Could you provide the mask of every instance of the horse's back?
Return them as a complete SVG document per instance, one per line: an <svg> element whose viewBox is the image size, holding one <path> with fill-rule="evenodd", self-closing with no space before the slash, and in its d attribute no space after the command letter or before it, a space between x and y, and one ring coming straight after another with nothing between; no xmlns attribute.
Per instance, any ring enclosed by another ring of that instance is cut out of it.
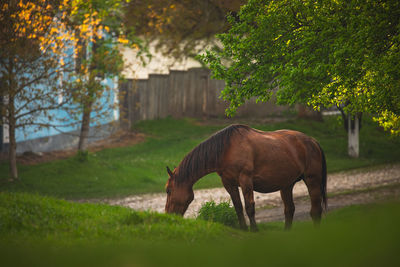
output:
<svg viewBox="0 0 400 267"><path fill-rule="evenodd" d="M226 160L226 167L238 172L246 172L250 173L254 180L254 185L256 190L262 192L270 192L278 190L293 183L300 176L310 169L312 162L319 157L318 144L314 139L300 132L291 130L281 130L270 132L265 132L257 130L249 130L244 134L236 135L230 148Z"/></svg>
<svg viewBox="0 0 400 267"><path fill-rule="evenodd" d="M253 143L253 147L257 150L262 146L266 147L262 151L269 150L267 153L276 152L274 156L284 160L295 162L298 168L305 170L310 163L314 161L320 157L321 153L317 141L313 138L301 132L292 130L279 130L271 132L262 132L258 131L260 137L254 139Z"/></svg>

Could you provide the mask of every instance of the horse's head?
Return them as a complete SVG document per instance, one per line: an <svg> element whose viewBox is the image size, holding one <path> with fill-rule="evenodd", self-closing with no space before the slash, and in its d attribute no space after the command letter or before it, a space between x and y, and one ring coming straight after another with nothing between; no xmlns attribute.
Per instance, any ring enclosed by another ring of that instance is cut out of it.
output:
<svg viewBox="0 0 400 267"><path fill-rule="evenodd" d="M186 182L181 182L177 183L175 177L176 167L173 172L167 167L168 175L169 173L169 178L166 185L167 199L165 209L165 213L174 213L179 214L183 216L187 209L190 203L193 201L194 197L193 189L191 184Z"/></svg>

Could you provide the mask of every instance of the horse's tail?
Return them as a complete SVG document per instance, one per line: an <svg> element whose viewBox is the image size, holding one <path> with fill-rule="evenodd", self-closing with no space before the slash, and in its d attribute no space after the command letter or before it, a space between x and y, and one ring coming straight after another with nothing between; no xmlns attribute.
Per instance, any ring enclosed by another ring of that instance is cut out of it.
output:
<svg viewBox="0 0 400 267"><path fill-rule="evenodd" d="M324 204L325 210L326 212L327 210L328 205L327 202L327 171L326 160L324 152L320 145L318 143L321 152L321 156L322 172L321 190L322 196L322 203Z"/></svg>

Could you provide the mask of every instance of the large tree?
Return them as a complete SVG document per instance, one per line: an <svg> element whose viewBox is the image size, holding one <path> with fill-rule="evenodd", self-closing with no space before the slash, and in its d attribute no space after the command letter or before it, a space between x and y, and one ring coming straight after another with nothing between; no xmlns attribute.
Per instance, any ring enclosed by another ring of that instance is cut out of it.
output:
<svg viewBox="0 0 400 267"><path fill-rule="evenodd" d="M238 106L242 105L248 98L255 96L261 101L267 101L275 91L278 103L286 104L301 103L307 104L317 109L334 105L341 109L348 122L349 134L357 125L361 113L370 112L380 124L394 133L400 133L400 34L400 2L396 0L375 1L371 0L348 0L314 1L308 0L290 1L250 0L247 5L242 7L237 17L230 17L232 27L228 33L218 35L223 45L223 51L209 51L202 58L211 68L215 77L226 80L226 86L222 94L224 99L230 101L229 114L233 114ZM358 152L348 151L353 156L358 156Z"/></svg>

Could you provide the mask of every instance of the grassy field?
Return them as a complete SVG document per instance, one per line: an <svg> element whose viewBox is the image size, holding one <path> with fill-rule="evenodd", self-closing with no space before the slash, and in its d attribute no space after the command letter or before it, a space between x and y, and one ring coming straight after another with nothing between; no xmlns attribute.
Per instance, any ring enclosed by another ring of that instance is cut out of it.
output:
<svg viewBox="0 0 400 267"><path fill-rule="evenodd" d="M146 212L136 212L126 208L103 205L73 203L57 199L24 193L2 193L0 195L0 266L236 266L322 266L396 266L398 259L400 228L400 202L365 206L354 206L332 212L324 218L320 228L315 229L310 222L296 222L290 232L283 231L283 224L279 222L260 225L260 232L254 233L241 231L218 224L204 221Z"/></svg>
<svg viewBox="0 0 400 267"><path fill-rule="evenodd" d="M108 197L112 198L143 193L163 191L167 177L165 166L175 167L187 153L198 144L216 131L228 125L228 122L209 124L190 119L175 120L169 118L161 120L142 122L134 126L135 130L145 133L147 137L145 142L129 147L107 149L94 153L90 153L87 161L81 162L76 157L30 166L19 165L20 181L13 183L7 181L8 166L6 162L0 163L0 191L13 192L28 192L68 199L83 199ZM360 150L361 155L359 159L350 159L347 155L347 137L339 118L329 116L323 123L314 121L296 120L291 120L284 122L263 124L257 123L249 123L254 127L262 130L293 129L301 131L316 138L321 144L327 156L328 172L332 172L397 161L400 159L400 138L395 138L380 130L369 119L365 120L360 135ZM220 180L216 174L211 174L198 182L194 187L203 188L221 186Z"/></svg>
<svg viewBox="0 0 400 267"><path fill-rule="evenodd" d="M183 156L208 136L226 125L219 123L209 124L187 119L181 120L166 119L135 124L135 129L146 134L146 141L130 147L108 149L90 154L87 161L82 162L76 157L30 166L19 166L21 181L14 183L7 182L7 163L0 163L0 266L7 266L235 266L295 265L318 266L395 266L398 262L400 227L400 202L363 206L353 206L327 214L318 230L309 222L296 222L291 232L283 232L283 222L260 224L258 233L245 232L215 223L148 212L138 212L127 208L96 204L81 204L64 201L58 198L72 199L114 197L140 193L163 191L166 178L165 166L178 165ZM400 157L400 139L390 137L367 119L361 132L361 158L349 159L346 152L346 135L337 118L329 118L323 123L298 120L269 124L250 124L255 128L266 130L286 128L303 131L319 140L327 155L328 170L332 172L398 161ZM217 175L209 175L198 183L196 187L210 187L222 185Z"/></svg>

